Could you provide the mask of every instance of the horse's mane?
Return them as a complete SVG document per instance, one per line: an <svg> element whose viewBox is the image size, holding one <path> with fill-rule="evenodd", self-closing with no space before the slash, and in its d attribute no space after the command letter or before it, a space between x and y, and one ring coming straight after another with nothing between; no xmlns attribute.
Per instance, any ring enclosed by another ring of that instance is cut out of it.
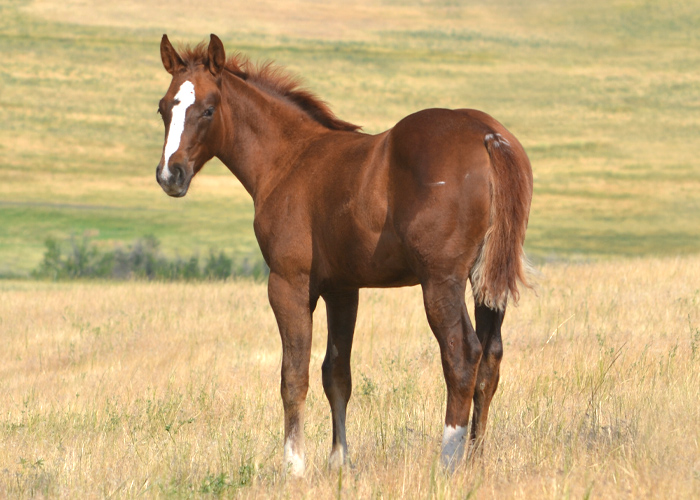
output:
<svg viewBox="0 0 700 500"><path fill-rule="evenodd" d="M301 87L301 79L270 61L259 64L254 64L245 56L239 53L235 53L226 60L225 68L237 77L255 84L263 90L287 99L304 111L317 122L332 130L356 131L361 127L342 120L336 117L327 104L310 91ZM200 64L208 65L208 51L206 46L204 42L193 47L187 46L180 51L180 56L186 66L191 68Z"/></svg>

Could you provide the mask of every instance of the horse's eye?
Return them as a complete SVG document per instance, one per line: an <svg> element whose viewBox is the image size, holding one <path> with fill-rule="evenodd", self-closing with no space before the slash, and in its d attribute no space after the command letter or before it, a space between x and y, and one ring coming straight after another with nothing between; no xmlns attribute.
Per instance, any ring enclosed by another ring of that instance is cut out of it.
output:
<svg viewBox="0 0 700 500"><path fill-rule="evenodd" d="M203 116L208 118L213 116L215 110L213 106L211 107L210 107L204 112Z"/></svg>

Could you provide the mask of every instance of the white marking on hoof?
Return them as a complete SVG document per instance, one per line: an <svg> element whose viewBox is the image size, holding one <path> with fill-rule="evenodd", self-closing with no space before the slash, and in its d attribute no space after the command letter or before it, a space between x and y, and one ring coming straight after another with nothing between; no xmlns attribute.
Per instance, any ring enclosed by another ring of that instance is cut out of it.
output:
<svg viewBox="0 0 700 500"><path fill-rule="evenodd" d="M346 455L344 450L342 446L338 446L333 449L330 455L329 460L329 468L332 470L336 470L344 466L346 462Z"/></svg>
<svg viewBox="0 0 700 500"><path fill-rule="evenodd" d="M284 448L283 474L289 474L295 477L303 477L305 469L304 458L304 454L297 454L293 449L292 442L288 439L285 443Z"/></svg>
<svg viewBox="0 0 700 500"><path fill-rule="evenodd" d="M465 445L466 441L467 427L457 426L449 426L445 425L442 442L441 461L444 467L453 472L461 460L464 453Z"/></svg>
<svg viewBox="0 0 700 500"><path fill-rule="evenodd" d="M161 180L166 181L170 178L171 174L168 167L170 158L179 148L182 135L184 131L185 119L187 108L191 106L195 101L195 89L193 84L189 81L184 81L175 97L179 102L173 107L169 130L164 151L164 164L161 173Z"/></svg>

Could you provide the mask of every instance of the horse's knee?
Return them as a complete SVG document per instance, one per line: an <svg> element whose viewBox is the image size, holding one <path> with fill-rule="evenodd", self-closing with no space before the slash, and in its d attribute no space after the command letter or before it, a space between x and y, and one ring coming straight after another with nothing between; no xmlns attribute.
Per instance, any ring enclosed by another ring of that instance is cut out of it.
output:
<svg viewBox="0 0 700 500"><path fill-rule="evenodd" d="M479 364L482 359L484 354L484 350L482 345L474 331L470 329L465 336L466 337L465 342L467 346L467 360L470 364L475 366Z"/></svg>

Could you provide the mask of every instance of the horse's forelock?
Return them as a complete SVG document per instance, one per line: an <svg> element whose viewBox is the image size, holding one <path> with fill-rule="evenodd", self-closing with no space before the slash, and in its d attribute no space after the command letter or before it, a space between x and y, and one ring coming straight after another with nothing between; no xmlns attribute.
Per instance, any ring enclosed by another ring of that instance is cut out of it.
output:
<svg viewBox="0 0 700 500"><path fill-rule="evenodd" d="M194 46L186 45L179 50L179 54L187 69L193 69L200 65L209 66L208 44L201 42ZM250 65L248 59L236 51L233 55L229 56L224 67L237 76L246 79L248 74L246 70Z"/></svg>

